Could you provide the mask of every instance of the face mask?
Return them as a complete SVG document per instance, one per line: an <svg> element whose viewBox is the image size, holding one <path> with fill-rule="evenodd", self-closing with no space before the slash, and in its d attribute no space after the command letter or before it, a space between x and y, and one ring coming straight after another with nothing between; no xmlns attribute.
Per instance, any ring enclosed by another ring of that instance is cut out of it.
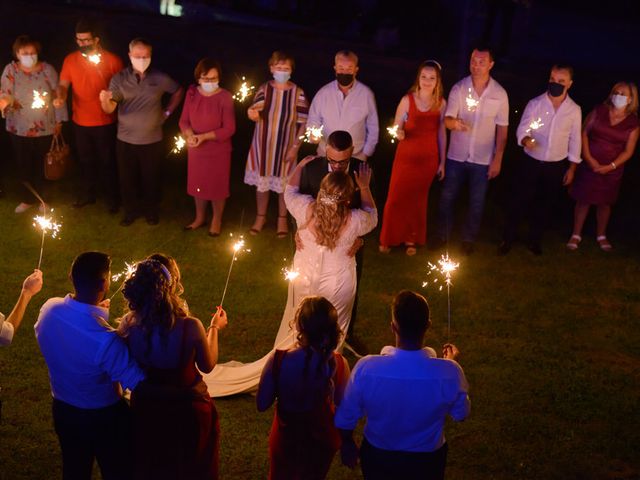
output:
<svg viewBox="0 0 640 480"><path fill-rule="evenodd" d="M617 94L615 94L611 96L611 101L614 106L615 107L619 109L626 107L628 104L628 97L624 95Z"/></svg>
<svg viewBox="0 0 640 480"><path fill-rule="evenodd" d="M336 73L336 78L339 84L344 87L348 86L353 83L355 75L354 74L338 73L337 75Z"/></svg>
<svg viewBox="0 0 640 480"><path fill-rule="evenodd" d="M151 58L131 58L131 61L132 65L136 71L140 72L144 72L149 66L151 62Z"/></svg>
<svg viewBox="0 0 640 480"><path fill-rule="evenodd" d="M292 73L280 71L274 71L273 76L274 80L278 83L286 83L290 78Z"/></svg>
<svg viewBox="0 0 640 480"><path fill-rule="evenodd" d="M561 96L564 92L565 88L562 84L555 82L549 82L548 85L548 91L549 95L553 97L557 97Z"/></svg>
<svg viewBox="0 0 640 480"><path fill-rule="evenodd" d="M26 68L31 68L37 63L38 59L37 53L33 55L19 55L19 60L22 65Z"/></svg>
<svg viewBox="0 0 640 480"><path fill-rule="evenodd" d="M219 82L202 82L201 84L200 82L200 86L204 92L209 93L215 92L218 88L219 86Z"/></svg>

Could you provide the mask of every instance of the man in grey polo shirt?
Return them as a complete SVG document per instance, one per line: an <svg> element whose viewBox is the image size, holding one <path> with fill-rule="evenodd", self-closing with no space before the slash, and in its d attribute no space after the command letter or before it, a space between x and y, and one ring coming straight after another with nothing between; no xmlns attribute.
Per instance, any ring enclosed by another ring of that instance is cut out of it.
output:
<svg viewBox="0 0 640 480"><path fill-rule="evenodd" d="M125 217L120 223L124 226L129 226L142 212L145 216L148 224L155 225L159 222L158 211L160 196L160 180L162 155L162 124L180 104L183 94L183 88L166 74L157 70L148 68L151 62L152 46L148 41L137 37L129 43L129 55L131 66L114 75L109 84L109 90L100 91L100 100L102 108L106 113L111 113L118 108L117 159ZM162 98L165 93L172 94L166 109L162 105Z"/></svg>

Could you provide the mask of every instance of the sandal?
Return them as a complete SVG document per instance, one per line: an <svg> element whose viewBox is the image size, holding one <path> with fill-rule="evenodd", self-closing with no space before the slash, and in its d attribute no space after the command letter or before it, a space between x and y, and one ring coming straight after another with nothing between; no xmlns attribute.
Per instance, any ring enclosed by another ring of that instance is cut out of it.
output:
<svg viewBox="0 0 640 480"><path fill-rule="evenodd" d="M570 237L570 238L566 245L567 250L573 250L571 251L578 249L580 243L582 239L580 235L574 234Z"/></svg>
<svg viewBox="0 0 640 480"><path fill-rule="evenodd" d="M602 235L597 237L597 241L599 245L601 250L607 252L611 251L613 248L611 244L606 237L606 236Z"/></svg>
<svg viewBox="0 0 640 480"><path fill-rule="evenodd" d="M252 227L250 228L249 233L254 236L258 235L262 230L263 229L266 222L266 214L256 214L256 219ZM257 228L257 226L259 223L261 227ZM261 218L263 219L260 223L259 220Z"/></svg>
<svg viewBox="0 0 640 480"><path fill-rule="evenodd" d="M280 216L279 214L277 223L278 221L277 231L276 236L277 234L277 238L286 238L288 235L288 215ZM284 228L281 227L281 223L284 223Z"/></svg>
<svg viewBox="0 0 640 480"><path fill-rule="evenodd" d="M379 252L385 254L391 253L389 252L391 251L390 247L383 245L379 245Z"/></svg>
<svg viewBox="0 0 640 480"><path fill-rule="evenodd" d="M412 256L416 255L417 251L415 244L405 244L406 248L406 250L405 252L407 256Z"/></svg>

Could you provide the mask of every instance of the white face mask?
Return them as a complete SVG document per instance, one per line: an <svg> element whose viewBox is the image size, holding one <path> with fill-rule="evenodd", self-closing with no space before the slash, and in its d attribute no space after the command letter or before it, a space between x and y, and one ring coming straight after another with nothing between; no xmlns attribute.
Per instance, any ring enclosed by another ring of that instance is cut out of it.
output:
<svg viewBox="0 0 640 480"><path fill-rule="evenodd" d="M611 101L614 106L619 109L626 107L628 105L629 99L626 95L615 94L611 96Z"/></svg>
<svg viewBox="0 0 640 480"><path fill-rule="evenodd" d="M145 72L146 70L149 66L151 62L151 58L132 58L134 57L130 58L132 65L135 70L139 72Z"/></svg>
<svg viewBox="0 0 640 480"><path fill-rule="evenodd" d="M219 87L219 82L204 82L200 83L200 86L205 93L211 93L216 91Z"/></svg>
<svg viewBox="0 0 640 480"><path fill-rule="evenodd" d="M22 65L26 68L31 68L37 63L38 59L37 53L32 55L19 55L19 60Z"/></svg>
<svg viewBox="0 0 640 480"><path fill-rule="evenodd" d="M291 72L275 71L273 75L274 80L278 83L285 83L289 80L291 76Z"/></svg>

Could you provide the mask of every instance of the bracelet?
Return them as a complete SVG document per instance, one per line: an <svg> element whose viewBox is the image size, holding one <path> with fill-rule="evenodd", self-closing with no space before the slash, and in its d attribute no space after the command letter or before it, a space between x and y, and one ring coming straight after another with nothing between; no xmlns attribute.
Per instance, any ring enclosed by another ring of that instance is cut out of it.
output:
<svg viewBox="0 0 640 480"><path fill-rule="evenodd" d="M364 191L369 190L371 189L368 187L363 187L365 188L360 188L360 191Z"/></svg>
<svg viewBox="0 0 640 480"><path fill-rule="evenodd" d="M170 110L167 110L164 112L164 116L168 118L171 114L172 112Z"/></svg>
<svg viewBox="0 0 640 480"><path fill-rule="evenodd" d="M209 328L210 329L214 329L219 331L219 327L217 325L213 324L211 324Z"/></svg>
<svg viewBox="0 0 640 480"><path fill-rule="evenodd" d="M611 162L611 164L610 164L613 168L614 169L618 168L617 167L615 164L615 162Z"/></svg>

